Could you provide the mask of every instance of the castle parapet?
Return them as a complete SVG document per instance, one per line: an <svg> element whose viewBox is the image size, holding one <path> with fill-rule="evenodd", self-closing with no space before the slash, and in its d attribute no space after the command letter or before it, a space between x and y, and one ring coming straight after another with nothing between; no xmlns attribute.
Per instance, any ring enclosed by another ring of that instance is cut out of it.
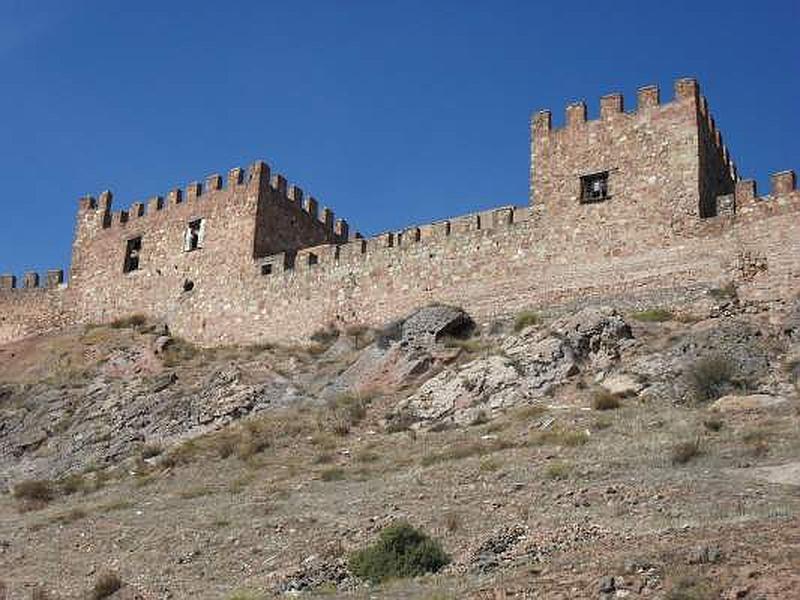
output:
<svg viewBox="0 0 800 600"><path fill-rule="evenodd" d="M29 290L37 289L41 288L42 279L37 271L29 271L24 273L21 282L21 287L17 288L18 282L17 277L12 274L6 274L0 275L0 290L14 290L18 289ZM62 269L51 269L46 272L44 279L44 288L51 289L57 288L64 283L64 273Z"/></svg>
<svg viewBox="0 0 800 600"><path fill-rule="evenodd" d="M797 190L796 183L796 174L794 170L785 170L771 175L770 179L771 185L770 195L758 197L756 181L749 179L736 181L733 197L734 203L733 213L743 216L754 214L760 214L764 211L768 213L780 210L795 203L800 201L800 194ZM718 204L726 202L723 196L718 199Z"/></svg>

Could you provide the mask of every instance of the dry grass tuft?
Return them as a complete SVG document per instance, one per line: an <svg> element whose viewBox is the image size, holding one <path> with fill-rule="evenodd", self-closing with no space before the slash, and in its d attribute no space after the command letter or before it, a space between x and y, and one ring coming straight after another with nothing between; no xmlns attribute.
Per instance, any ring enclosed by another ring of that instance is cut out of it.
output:
<svg viewBox="0 0 800 600"><path fill-rule="evenodd" d="M523 311L517 315L514 324L514 332L517 333L530 326L541 324L541 317L537 312L531 311Z"/></svg>
<svg viewBox="0 0 800 600"><path fill-rule="evenodd" d="M613 410L618 408L621 406L619 399L607 390L601 388L595 391L592 398L592 408L596 410Z"/></svg>
<svg viewBox="0 0 800 600"><path fill-rule="evenodd" d="M687 464L702 453L700 441L698 438L688 441L683 441L675 444L672 449L671 454L671 463L674 465L683 465Z"/></svg>
<svg viewBox="0 0 800 600"><path fill-rule="evenodd" d="M94 584L91 594L91 598L94 600L102 600L112 595L122 587L122 579L114 572L109 571L99 575Z"/></svg>

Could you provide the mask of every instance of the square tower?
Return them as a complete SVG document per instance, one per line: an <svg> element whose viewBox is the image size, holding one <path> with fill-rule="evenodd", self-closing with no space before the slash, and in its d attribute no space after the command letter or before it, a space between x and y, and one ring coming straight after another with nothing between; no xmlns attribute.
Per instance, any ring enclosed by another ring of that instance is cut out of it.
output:
<svg viewBox="0 0 800 600"><path fill-rule="evenodd" d="M553 129L550 111L540 111L533 116L531 123L531 150L530 199L533 206L553 216L581 221L596 218L644 227L673 228L688 221L716 215L716 197L734 191L735 170L695 79L680 79L675 84L674 100L662 105L659 90L655 85L639 89L635 112L624 112L622 94L610 94L601 98L599 119L587 120L586 103L578 102L567 106L565 127Z"/></svg>

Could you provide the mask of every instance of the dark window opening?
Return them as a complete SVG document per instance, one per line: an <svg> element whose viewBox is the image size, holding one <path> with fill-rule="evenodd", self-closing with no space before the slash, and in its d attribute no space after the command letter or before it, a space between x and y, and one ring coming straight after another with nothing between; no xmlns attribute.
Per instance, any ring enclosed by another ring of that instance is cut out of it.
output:
<svg viewBox="0 0 800 600"><path fill-rule="evenodd" d="M308 256L308 265L317 265L318 263L318 257L317 255L313 253L309 253Z"/></svg>
<svg viewBox="0 0 800 600"><path fill-rule="evenodd" d="M185 292L189 292L193 290L194 288L194 282L190 280L185 280L183 284L183 291Z"/></svg>
<svg viewBox="0 0 800 600"><path fill-rule="evenodd" d="M128 240L126 243L126 248L124 266L124 273L128 273L139 269L141 247L142 245L142 237L137 237Z"/></svg>
<svg viewBox="0 0 800 600"><path fill-rule="evenodd" d="M609 198L608 189L608 172L602 172L581 177L581 203L590 203L603 201Z"/></svg>
<svg viewBox="0 0 800 600"><path fill-rule="evenodd" d="M272 274L273 270L273 266L270 262L270 264L265 264L261 266L261 274L266 276Z"/></svg>
<svg viewBox="0 0 800 600"><path fill-rule="evenodd" d="M204 219L198 219L188 223L188 224L185 236L185 244L184 251L193 251L202 248L204 232Z"/></svg>

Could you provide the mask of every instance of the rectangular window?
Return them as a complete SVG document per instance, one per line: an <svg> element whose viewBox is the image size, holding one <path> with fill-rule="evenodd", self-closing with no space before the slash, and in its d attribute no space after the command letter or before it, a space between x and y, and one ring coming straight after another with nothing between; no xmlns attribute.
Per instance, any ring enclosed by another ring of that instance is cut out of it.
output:
<svg viewBox="0 0 800 600"><path fill-rule="evenodd" d="M308 256L308 265L317 265L318 263L318 257L317 255L313 253L309 253Z"/></svg>
<svg viewBox="0 0 800 600"><path fill-rule="evenodd" d="M142 243L142 236L130 239L126 243L125 260L123 270L125 274L139 269L140 255Z"/></svg>
<svg viewBox="0 0 800 600"><path fill-rule="evenodd" d="M273 270L273 265L270 263L261 266L261 274L266 276L272 274Z"/></svg>
<svg viewBox="0 0 800 600"><path fill-rule="evenodd" d="M581 177L581 203L590 203L603 201L609 198L608 187L608 171L597 173Z"/></svg>
<svg viewBox="0 0 800 600"><path fill-rule="evenodd" d="M205 219L197 219L188 223L185 235L185 240L184 251L188 252L196 250L203 247L203 243L205 224Z"/></svg>

